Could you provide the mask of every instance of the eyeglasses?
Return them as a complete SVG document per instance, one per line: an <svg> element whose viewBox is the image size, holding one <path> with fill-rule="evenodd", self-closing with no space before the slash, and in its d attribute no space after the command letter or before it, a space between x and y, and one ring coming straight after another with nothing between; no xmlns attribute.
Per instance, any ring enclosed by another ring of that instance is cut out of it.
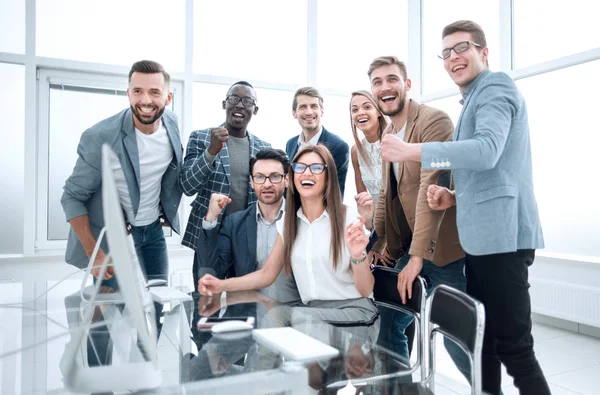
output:
<svg viewBox="0 0 600 395"><path fill-rule="evenodd" d="M465 41L457 43L454 47L443 49L441 53L442 54L437 56L441 59L444 60L448 59L451 55L451 51L453 50L457 54L467 51L469 49L470 45L472 45L479 48L483 48L481 45L471 41Z"/></svg>
<svg viewBox="0 0 600 395"><path fill-rule="evenodd" d="M254 183L259 184L263 184L265 183L267 179L273 184L276 184L281 183L284 177L284 174L276 173L270 174L272 175L267 176L260 174L253 176L252 177Z"/></svg>
<svg viewBox="0 0 600 395"><path fill-rule="evenodd" d="M235 95L231 95L226 97L226 101L231 105L235 106L236 105L241 101L243 105L247 108L254 107L256 104L255 100L251 99L253 98L245 97L241 98Z"/></svg>
<svg viewBox="0 0 600 395"><path fill-rule="evenodd" d="M293 163L292 164L292 168L295 173L297 173L301 174L305 172L307 168L309 168L312 174L319 174L323 173L327 166L326 164L320 163L315 163L308 165L304 163L300 162L295 162Z"/></svg>

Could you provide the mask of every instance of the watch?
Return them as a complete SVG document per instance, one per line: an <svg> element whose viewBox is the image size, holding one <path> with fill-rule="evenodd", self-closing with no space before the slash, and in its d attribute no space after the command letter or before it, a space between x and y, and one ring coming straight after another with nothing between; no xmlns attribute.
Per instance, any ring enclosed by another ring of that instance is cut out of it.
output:
<svg viewBox="0 0 600 395"><path fill-rule="evenodd" d="M361 257L357 259L354 259L351 255L350 258L350 262L353 264L357 265L362 263L365 261L367 254L365 251L363 251Z"/></svg>

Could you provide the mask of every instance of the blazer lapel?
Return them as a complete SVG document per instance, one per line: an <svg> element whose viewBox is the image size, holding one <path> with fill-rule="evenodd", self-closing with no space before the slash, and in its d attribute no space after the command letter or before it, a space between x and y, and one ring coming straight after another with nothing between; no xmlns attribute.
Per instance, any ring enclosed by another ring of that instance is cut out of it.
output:
<svg viewBox="0 0 600 395"><path fill-rule="evenodd" d="M180 137L178 133L178 126L168 118L163 116L162 120L166 130L173 149L178 167L182 162L182 150Z"/></svg>
<svg viewBox="0 0 600 395"><path fill-rule="evenodd" d="M218 154L219 157L224 168L225 173L225 177L229 183L230 171L230 165L228 149L227 144L224 144L223 148Z"/></svg>
<svg viewBox="0 0 600 395"><path fill-rule="evenodd" d="M406 142L411 142L412 137L418 116L418 103L410 99L408 103L408 107L407 122L405 127L405 131L403 140ZM397 188L399 189L400 182L402 178L404 171L405 166L405 162L401 162L398 167Z"/></svg>
<svg viewBox="0 0 600 395"><path fill-rule="evenodd" d="M121 163L125 179L126 179L133 208L134 214L136 216L139 207L140 195L140 179L139 154L131 110L127 110L124 116L122 126L124 153Z"/></svg>
<svg viewBox="0 0 600 395"><path fill-rule="evenodd" d="M248 213L246 217L246 237L247 235L246 245L248 249L248 261L251 267L252 267L252 271L256 270L257 260L256 254L257 246L257 223L256 219L257 209L257 203L255 203L252 209Z"/></svg>

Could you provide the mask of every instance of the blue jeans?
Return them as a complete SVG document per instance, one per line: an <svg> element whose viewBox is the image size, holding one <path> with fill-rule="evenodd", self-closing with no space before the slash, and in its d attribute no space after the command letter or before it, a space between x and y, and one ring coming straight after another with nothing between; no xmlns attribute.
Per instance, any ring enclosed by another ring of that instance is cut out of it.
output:
<svg viewBox="0 0 600 395"><path fill-rule="evenodd" d="M394 310L383 308L380 309L381 317L381 325L379 343L383 346L389 348L401 357L403 361L409 361L408 343L404 330L413 322L413 317L407 314ZM465 259L463 258L444 266L440 267L427 260L423 260L423 267L420 274L425 280L427 287L427 295L428 297L436 286L442 284L448 285L461 291L466 292L466 278L464 273ZM466 353L457 345L449 339L444 339L444 345L449 354L457 367L470 383L470 362ZM406 266L410 258L409 254L404 254L399 260L395 268L401 270Z"/></svg>

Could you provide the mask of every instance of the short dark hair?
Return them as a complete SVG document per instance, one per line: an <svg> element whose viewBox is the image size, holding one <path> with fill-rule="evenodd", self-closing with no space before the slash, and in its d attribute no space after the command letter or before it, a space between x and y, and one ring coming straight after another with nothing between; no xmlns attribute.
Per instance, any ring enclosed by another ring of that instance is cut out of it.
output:
<svg viewBox="0 0 600 395"><path fill-rule="evenodd" d="M400 73L405 80L408 78L407 73L407 68L404 62L400 61L397 57L393 56L382 56L373 60L370 65L368 70L368 74L369 78L370 78L373 71L378 68L389 65L395 65L399 67Z"/></svg>
<svg viewBox="0 0 600 395"><path fill-rule="evenodd" d="M303 95L318 98L319 105L322 109L323 105L323 98L317 89L313 87L302 87L304 88L299 88L295 93L293 99L293 111L296 111L298 104L298 99L297 101L298 96Z"/></svg>
<svg viewBox="0 0 600 395"><path fill-rule="evenodd" d="M162 73L164 77L164 80L167 85L170 85L170 77L169 73L165 70L163 66L157 62L149 60L140 60L142 61L135 62L132 66L129 72L129 83L131 80L131 78L134 72L149 74Z"/></svg>
<svg viewBox="0 0 600 395"><path fill-rule="evenodd" d="M474 42L480 45L484 48L487 47L487 43L484 31L480 25L472 21L468 20L460 20L447 25L443 30L442 35L442 39L449 35L459 32L465 32L470 33L472 37Z"/></svg>
<svg viewBox="0 0 600 395"><path fill-rule="evenodd" d="M237 85L244 85L249 87L253 89L254 91L254 87L248 82L243 80L242 81L238 81L231 85L229 89L230 89Z"/></svg>
<svg viewBox="0 0 600 395"><path fill-rule="evenodd" d="M289 159L287 155L283 150L270 148L267 148L260 151L254 156L250 158L249 167L250 165L250 175L252 175L254 165L257 161L262 160L274 160L280 162L282 165L284 170L284 174L287 174L289 169L290 163Z"/></svg>

